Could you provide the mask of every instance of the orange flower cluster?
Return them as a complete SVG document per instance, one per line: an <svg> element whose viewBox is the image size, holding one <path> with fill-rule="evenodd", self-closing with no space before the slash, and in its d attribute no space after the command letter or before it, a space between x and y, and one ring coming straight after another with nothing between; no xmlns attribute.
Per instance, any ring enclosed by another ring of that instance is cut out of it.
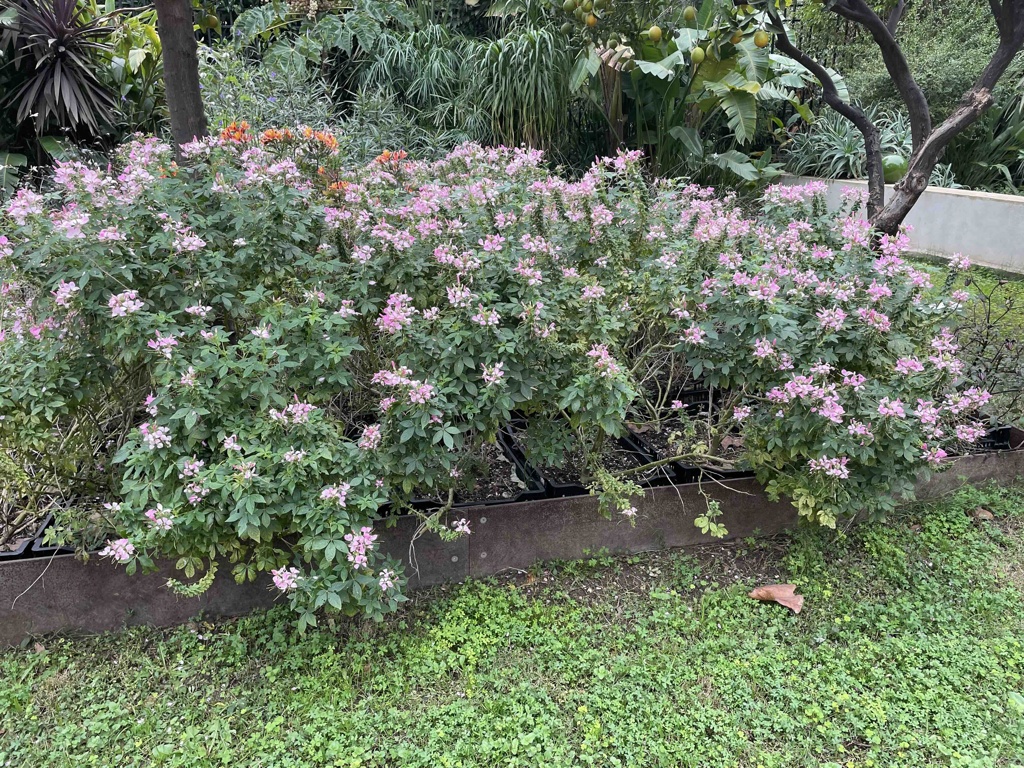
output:
<svg viewBox="0 0 1024 768"><path fill-rule="evenodd" d="M288 141L294 138L293 132L290 129L287 128L283 129L269 129L264 131L261 135L260 139L263 144L272 143L278 141Z"/></svg>
<svg viewBox="0 0 1024 768"><path fill-rule="evenodd" d="M230 141L238 143L243 143L249 141L251 137L248 135L249 124L245 121L238 123L232 122L222 130L220 136L222 140Z"/></svg>
<svg viewBox="0 0 1024 768"><path fill-rule="evenodd" d="M407 153L403 150L394 151L386 150L375 159L375 162L382 165L389 164L396 164L407 157Z"/></svg>
<svg viewBox="0 0 1024 768"><path fill-rule="evenodd" d="M322 131L315 131L307 127L303 131L304 138L316 140L329 150L334 152L338 147L338 142L334 135L328 132Z"/></svg>

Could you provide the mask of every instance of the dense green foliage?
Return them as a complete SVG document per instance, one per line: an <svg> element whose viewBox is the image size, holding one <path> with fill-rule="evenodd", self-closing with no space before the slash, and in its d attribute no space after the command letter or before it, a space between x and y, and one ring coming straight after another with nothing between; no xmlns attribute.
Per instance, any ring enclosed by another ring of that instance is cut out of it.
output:
<svg viewBox="0 0 1024 768"><path fill-rule="evenodd" d="M0 655L0 763L55 768L88 765L191 768L274 766L278 768L464 766L718 766L906 768L1017 766L1024 756L1024 493L965 489L951 500L906 512L890 525L862 525L845 534L808 529L782 541L754 541L687 554L680 552L554 565L511 580L476 583L421 594L384 625L343 623L299 637L282 611L217 625L201 623L170 631L136 629L92 640L42 640L41 647ZM745 597L750 587L776 578L795 582L808 600L801 615ZM979 505L995 513L995 523L979 523L969 515Z"/></svg>

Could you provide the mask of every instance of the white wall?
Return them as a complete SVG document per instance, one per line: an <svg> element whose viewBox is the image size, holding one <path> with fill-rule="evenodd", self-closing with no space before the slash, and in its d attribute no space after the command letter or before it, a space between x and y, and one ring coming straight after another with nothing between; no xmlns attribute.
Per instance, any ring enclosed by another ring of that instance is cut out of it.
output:
<svg viewBox="0 0 1024 768"><path fill-rule="evenodd" d="M1024 196L1018 196L929 187L915 205L905 223L913 227L910 236L912 251L939 256L948 256L960 252L976 263L1002 270L1024 273ZM841 192L845 188L867 189L867 181L843 180L824 180L829 187L828 200L830 208L841 205ZM798 184L813 180L805 177L783 177L783 184ZM892 192L892 186L887 186L887 198Z"/></svg>

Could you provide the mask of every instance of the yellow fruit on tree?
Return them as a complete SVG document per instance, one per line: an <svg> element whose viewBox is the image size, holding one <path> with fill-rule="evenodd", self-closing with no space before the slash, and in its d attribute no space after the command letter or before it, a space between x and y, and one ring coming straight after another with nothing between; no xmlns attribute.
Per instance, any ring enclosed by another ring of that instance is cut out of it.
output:
<svg viewBox="0 0 1024 768"><path fill-rule="evenodd" d="M764 30L758 30L754 36L755 45L760 48L765 48L770 44L771 38L768 32Z"/></svg>
<svg viewBox="0 0 1024 768"><path fill-rule="evenodd" d="M699 66L705 59L705 51L698 46L693 48L690 52L690 57L694 66Z"/></svg>
<svg viewBox="0 0 1024 768"><path fill-rule="evenodd" d="M694 6L687 6L683 13L683 17L685 21L691 23L696 20L697 12Z"/></svg>
<svg viewBox="0 0 1024 768"><path fill-rule="evenodd" d="M591 13L586 16L585 22L588 27L592 27L596 26L598 20L596 16L592 13Z"/></svg>
<svg viewBox="0 0 1024 768"><path fill-rule="evenodd" d="M655 43L659 43L662 38L662 31L660 27L656 25L652 25L648 31L648 34L651 41Z"/></svg>
<svg viewBox="0 0 1024 768"><path fill-rule="evenodd" d="M737 29L730 38L730 42L734 45L738 45L742 41L743 37L743 32Z"/></svg>

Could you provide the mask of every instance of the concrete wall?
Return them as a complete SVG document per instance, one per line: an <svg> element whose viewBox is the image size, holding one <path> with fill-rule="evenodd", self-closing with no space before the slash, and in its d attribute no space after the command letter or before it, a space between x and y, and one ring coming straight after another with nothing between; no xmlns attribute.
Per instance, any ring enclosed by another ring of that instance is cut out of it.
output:
<svg viewBox="0 0 1024 768"><path fill-rule="evenodd" d="M923 194L905 221L912 227L910 238L912 251L938 256L950 256L955 253L963 253L976 263L997 269L1024 274L1024 196L1019 196L929 187ZM828 199L831 209L841 205L841 192L845 188L867 189L867 182L854 180L813 180L823 181L829 186ZM800 184L813 179L788 176L782 180L787 184ZM892 194L893 186L887 186L887 197Z"/></svg>

